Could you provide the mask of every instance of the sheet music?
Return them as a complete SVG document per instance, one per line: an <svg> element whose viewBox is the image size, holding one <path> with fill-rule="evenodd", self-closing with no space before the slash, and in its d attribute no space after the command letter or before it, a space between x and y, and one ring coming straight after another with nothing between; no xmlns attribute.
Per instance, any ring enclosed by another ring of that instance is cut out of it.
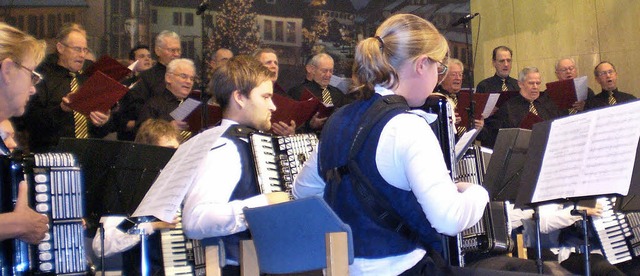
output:
<svg viewBox="0 0 640 276"><path fill-rule="evenodd" d="M332 75L330 81L329 85L333 86L339 89L345 94L349 93L349 88L352 82L352 80L348 78L339 77L335 75Z"/></svg>
<svg viewBox="0 0 640 276"><path fill-rule="evenodd" d="M139 60L137 60L131 64L127 67L129 70L133 71L137 64L138 64Z"/></svg>
<svg viewBox="0 0 640 276"><path fill-rule="evenodd" d="M496 93L490 93L488 98L487 103L482 113L482 117L484 118L488 118L491 114L496 105L499 98L500 94Z"/></svg>
<svg viewBox="0 0 640 276"><path fill-rule="evenodd" d="M205 131L193 137L179 147L151 187L132 216L132 217L153 216L165 222L171 222L179 208L186 194L190 188L197 174L205 163L205 158L214 144L227 128L218 127Z"/></svg>
<svg viewBox="0 0 640 276"><path fill-rule="evenodd" d="M573 80L574 82L575 89L576 95L578 101L584 101L587 99L588 89L588 81L587 76L581 76L583 77L578 77Z"/></svg>
<svg viewBox="0 0 640 276"><path fill-rule="evenodd" d="M199 106L200 106L201 102L192 98L186 98L177 108L170 113L171 117L178 121L184 121L188 116L190 114Z"/></svg>
<svg viewBox="0 0 640 276"><path fill-rule="evenodd" d="M463 134L455 145L454 150L456 162L458 162L463 156L467 151L467 150L473 142L477 136L478 130L474 128L474 129L468 131Z"/></svg>
<svg viewBox="0 0 640 276"><path fill-rule="evenodd" d="M583 113L554 121L552 124L535 192L532 199L533 203L555 199L615 193L623 195L627 194L631 180L640 133L640 101L619 105L591 112Z"/></svg>

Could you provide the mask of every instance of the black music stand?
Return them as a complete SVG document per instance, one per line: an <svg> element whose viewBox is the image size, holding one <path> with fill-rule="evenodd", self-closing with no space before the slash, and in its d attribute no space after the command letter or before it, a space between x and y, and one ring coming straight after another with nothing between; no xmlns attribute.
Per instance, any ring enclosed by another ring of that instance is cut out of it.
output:
<svg viewBox="0 0 640 276"><path fill-rule="evenodd" d="M56 150L62 152L69 152L74 154L81 165L85 179L86 209L89 237L93 238L96 232L96 227L102 215L115 214L124 214L128 216L133 213L160 172L172 156L176 149L142 144L124 141L113 141L98 139L83 139L61 138Z"/></svg>
<svg viewBox="0 0 640 276"><path fill-rule="evenodd" d="M488 165L486 173L484 177L483 185L487 190L492 201L508 201L515 202L519 187L520 179L525 163L527 156L531 134L531 130L513 128L511 129L500 129L497 137L495 146Z"/></svg>

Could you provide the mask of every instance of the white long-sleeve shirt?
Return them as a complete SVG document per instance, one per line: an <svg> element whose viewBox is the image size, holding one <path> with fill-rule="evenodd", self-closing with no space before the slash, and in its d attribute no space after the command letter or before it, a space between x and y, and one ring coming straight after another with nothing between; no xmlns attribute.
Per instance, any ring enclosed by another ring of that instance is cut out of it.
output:
<svg viewBox="0 0 640 276"><path fill-rule="evenodd" d="M449 235L454 235L472 226L482 217L484 209L488 201L488 193L483 187L476 185L470 187L463 193L458 192L448 173L439 144L426 120L413 114L400 114L391 119L384 127L379 138L379 143L375 153L377 169L385 180L392 186L407 191L412 191L420 204L427 219L438 232ZM350 268L350 275L397 275L414 266L424 256L425 250L417 249L407 254L376 259L356 258ZM293 193L296 198L300 198L315 195L323 195L325 183L318 174L317 165L317 150L306 163L294 183ZM380 87L376 87L376 93L383 95L393 94L393 92Z"/></svg>
<svg viewBox="0 0 640 276"><path fill-rule="evenodd" d="M106 216L101 219L105 233L104 246L104 257L108 257L114 254L123 252L131 248L140 242L140 235L136 234L128 234L117 228L118 225L123 222L126 217L124 216ZM92 245L93 251L96 256L100 257L102 251L101 248L101 242L102 236L99 229L93 240ZM148 235L153 234L154 230L150 223L142 223L137 226L144 229L144 233Z"/></svg>

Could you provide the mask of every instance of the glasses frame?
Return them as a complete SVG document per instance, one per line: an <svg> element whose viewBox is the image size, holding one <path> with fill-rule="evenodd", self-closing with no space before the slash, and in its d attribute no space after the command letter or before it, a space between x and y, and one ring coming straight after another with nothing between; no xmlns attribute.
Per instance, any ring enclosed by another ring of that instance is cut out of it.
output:
<svg viewBox="0 0 640 276"><path fill-rule="evenodd" d="M90 51L90 49L86 47L82 47L76 46L78 47L72 47L63 42L58 42L62 45L68 48L73 50L74 52L79 53L88 54Z"/></svg>
<svg viewBox="0 0 640 276"><path fill-rule="evenodd" d="M446 74L448 70L448 66L443 63L443 62L436 60L433 59L429 57L430 60L436 63L437 63L437 71L438 75L444 75Z"/></svg>
<svg viewBox="0 0 640 276"><path fill-rule="evenodd" d="M576 67L575 66L571 66L567 68L563 68L558 70L555 70L560 73L565 73L567 72L576 70Z"/></svg>
<svg viewBox="0 0 640 276"><path fill-rule="evenodd" d="M175 48L159 47L171 53L172 54L180 54L182 53L182 49L180 48Z"/></svg>
<svg viewBox="0 0 640 276"><path fill-rule="evenodd" d="M23 69L27 70L31 75L31 82L33 86L34 86L41 82L43 78L43 76L35 71L35 70L30 69L23 65L19 62L15 62L14 60L14 63L21 67Z"/></svg>
<svg viewBox="0 0 640 276"><path fill-rule="evenodd" d="M196 78L196 76L188 76L187 74L183 73L178 74L173 72L169 72L169 74L171 74L180 78L183 80L192 80L190 81L195 82Z"/></svg>

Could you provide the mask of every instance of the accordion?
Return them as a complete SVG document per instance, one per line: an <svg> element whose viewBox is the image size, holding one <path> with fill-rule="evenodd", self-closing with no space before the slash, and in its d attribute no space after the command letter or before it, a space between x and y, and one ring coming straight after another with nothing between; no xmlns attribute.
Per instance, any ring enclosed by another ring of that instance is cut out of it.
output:
<svg viewBox="0 0 640 276"><path fill-rule="evenodd" d="M300 134L289 136L273 136L263 133L255 132L249 135L250 144L255 164L257 178L260 190L263 194L282 191L292 195L293 181L312 152L318 143L318 137L314 134Z"/></svg>
<svg viewBox="0 0 640 276"><path fill-rule="evenodd" d="M205 276L205 251L199 240L188 239L184 234L181 221L174 229L167 229L161 230L161 244L163 260L164 272L166 276L184 275Z"/></svg>
<svg viewBox="0 0 640 276"><path fill-rule="evenodd" d="M83 188L82 174L74 156L68 153L48 153L19 157L12 157L2 156L0 173L2 178L2 190L0 200L2 204L2 212L12 211L17 199L18 182L26 180L29 186L29 194L30 206L39 213L47 215L50 219L50 228L44 239L37 245L30 245L19 240L8 240L3 242L0 258L2 275L40 274L57 275L85 275L88 269L84 245L84 230L82 218L84 217Z"/></svg>

